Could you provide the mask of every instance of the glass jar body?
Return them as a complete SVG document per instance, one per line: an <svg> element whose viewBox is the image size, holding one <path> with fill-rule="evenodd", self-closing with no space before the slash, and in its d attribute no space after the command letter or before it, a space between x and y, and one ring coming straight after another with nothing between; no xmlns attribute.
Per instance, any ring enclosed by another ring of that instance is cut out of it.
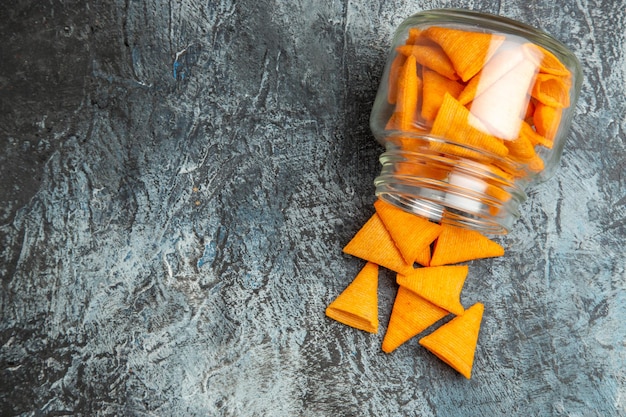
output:
<svg viewBox="0 0 626 417"><path fill-rule="evenodd" d="M580 88L581 74L579 62L565 46L542 32L506 18L468 11L444 9L419 13L406 19L396 31L370 118L370 127L375 137L386 149L380 158L382 169L375 181L376 193L379 197L405 210L430 219L493 234L506 233L519 215L519 204L526 199L525 189L531 184L549 178L558 166Z"/></svg>

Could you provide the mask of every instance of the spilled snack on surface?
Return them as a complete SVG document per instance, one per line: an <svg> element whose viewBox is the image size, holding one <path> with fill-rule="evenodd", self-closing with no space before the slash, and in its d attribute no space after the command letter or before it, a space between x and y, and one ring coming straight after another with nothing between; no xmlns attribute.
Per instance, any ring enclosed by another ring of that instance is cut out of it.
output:
<svg viewBox="0 0 626 417"><path fill-rule="evenodd" d="M382 350L386 353L390 353L396 349L401 345L448 315L448 311L433 304L405 287L401 286L398 289L393 308L382 344Z"/></svg>
<svg viewBox="0 0 626 417"><path fill-rule="evenodd" d="M482 303L476 303L462 314L456 317L433 332L419 340L420 344L433 353L468 379L471 378L471 374L475 353L484 307Z"/></svg>
<svg viewBox="0 0 626 417"><path fill-rule="evenodd" d="M368 262L348 286L326 309L326 315L331 318L349 326L372 333L377 333L378 329L378 298L377 294L378 284L378 265Z"/></svg>
<svg viewBox="0 0 626 417"><path fill-rule="evenodd" d="M406 262L380 218L375 212L362 228L357 233L349 243L342 249L346 253L379 265L396 272L400 273L409 271L413 266Z"/></svg>
<svg viewBox="0 0 626 417"><path fill-rule="evenodd" d="M460 301L460 297L462 288L468 273L468 267L465 265L457 265L453 266L445 266L421 268L416 269L409 274L397 276L397 283L432 303L445 310L456 315L462 315L465 311Z"/></svg>
<svg viewBox="0 0 626 417"><path fill-rule="evenodd" d="M429 266L437 266L454 264L471 260L494 257L499 257L504 255L504 248L500 245L478 232L444 224L441 232L435 244L431 261Z"/></svg>
<svg viewBox="0 0 626 417"><path fill-rule="evenodd" d="M580 86L580 66L576 58L554 39L533 29L502 18L492 22L484 14L454 10L421 12L408 19L397 32L373 108L370 123L373 134L386 150L380 157L382 171L375 181L377 199L372 216L343 248L343 252L366 261L366 266L326 310L329 317L355 328L375 333L378 326L376 290L379 266L395 272L397 290L380 350L389 354L438 323L439 327L419 339L419 344L466 378L471 378L484 306L480 301L465 309L460 296L469 271L468 261L504 256L504 248L485 235L507 233L518 213L517 207L526 197L524 187L536 179L548 177L554 170L563 148L564 132L569 125Z"/></svg>
<svg viewBox="0 0 626 417"><path fill-rule="evenodd" d="M398 287L397 292L381 348L383 352L390 353L409 340L451 314L457 318L464 317L467 313L460 300L462 289L469 270L468 265L427 266L428 262L419 263L420 253L432 246L441 253L436 260L455 259L471 260L485 257L501 256L504 252L501 246L480 234L444 224L437 224L404 211L378 198L374 205L375 212L344 248L344 252L366 261L365 266L340 294L327 306L326 313L328 317L351 327L371 333L378 333L378 287L379 265L397 273L396 280ZM463 376L471 372L471 363L467 359L469 352L464 351L463 363L459 365L455 356L447 359ZM436 351L439 338L435 337L433 342L426 341L430 350ZM468 350L473 345L464 338ZM448 354L446 348L441 347L442 355ZM445 258L451 254L457 258Z"/></svg>
<svg viewBox="0 0 626 417"><path fill-rule="evenodd" d="M374 204L377 213L393 242L400 252L407 265L412 265L416 262L424 266L430 265L430 246L441 233L441 226L421 217L416 216L386 202L379 199Z"/></svg>

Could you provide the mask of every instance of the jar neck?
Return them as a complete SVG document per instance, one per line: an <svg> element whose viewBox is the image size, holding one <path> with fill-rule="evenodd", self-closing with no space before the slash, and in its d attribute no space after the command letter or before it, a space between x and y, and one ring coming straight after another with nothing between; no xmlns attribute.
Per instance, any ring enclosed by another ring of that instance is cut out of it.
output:
<svg viewBox="0 0 626 417"><path fill-rule="evenodd" d="M524 191L525 182L510 173L518 169L505 160L489 154L483 150L473 149L439 138L430 137L426 135L408 137L404 135L385 139L387 150L379 157L382 167L380 175L375 179L376 196L408 212L427 218L432 221L444 223L478 231L485 234L506 234L519 216L519 206L527 197Z"/></svg>

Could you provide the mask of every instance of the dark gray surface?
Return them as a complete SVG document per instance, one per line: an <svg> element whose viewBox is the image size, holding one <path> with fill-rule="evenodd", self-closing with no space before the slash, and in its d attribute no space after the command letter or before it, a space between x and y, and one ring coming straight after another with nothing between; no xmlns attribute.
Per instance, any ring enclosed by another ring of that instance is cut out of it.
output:
<svg viewBox="0 0 626 417"><path fill-rule="evenodd" d="M20 0L0 6L0 223L0 415L121 415L328 416L332 415L511 416L616 416L625 414L626 199L625 2L510 1L336 2L183 1L45 2ZM373 186L381 150L369 133L368 118L393 29L411 13L447 5L502 14L544 29L568 45L581 58L585 79L573 127L557 176L532 190L513 232L499 240L507 250L506 257L472 263L461 301L466 305L482 300L486 307L472 380L467 381L411 341L389 356L379 349L395 292L392 275L380 277L381 334L357 332L324 317L324 308L345 286L363 264L340 250L372 212Z"/></svg>

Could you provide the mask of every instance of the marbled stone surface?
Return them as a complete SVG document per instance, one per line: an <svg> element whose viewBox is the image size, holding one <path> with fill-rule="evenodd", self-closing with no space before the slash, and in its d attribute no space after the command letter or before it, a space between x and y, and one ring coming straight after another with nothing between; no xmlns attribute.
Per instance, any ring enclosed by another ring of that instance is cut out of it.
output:
<svg viewBox="0 0 626 417"><path fill-rule="evenodd" d="M20 0L0 4L0 315L0 415L5 416L358 416L617 416L626 414L626 249L626 4L622 1L305 1L50 1ZM559 172L551 180L533 188L512 233L499 239L508 252L504 258L472 262L462 299L465 306L481 300L486 307L472 380L465 380L412 340L389 356L379 350L396 288L390 273L380 277L380 334L355 331L326 318L323 311L362 266L362 262L341 253L342 248L372 212L373 184L381 149L369 132L368 118L394 28L409 14L439 7L461 7L512 17L547 31L568 45L581 60L586 78Z"/></svg>

